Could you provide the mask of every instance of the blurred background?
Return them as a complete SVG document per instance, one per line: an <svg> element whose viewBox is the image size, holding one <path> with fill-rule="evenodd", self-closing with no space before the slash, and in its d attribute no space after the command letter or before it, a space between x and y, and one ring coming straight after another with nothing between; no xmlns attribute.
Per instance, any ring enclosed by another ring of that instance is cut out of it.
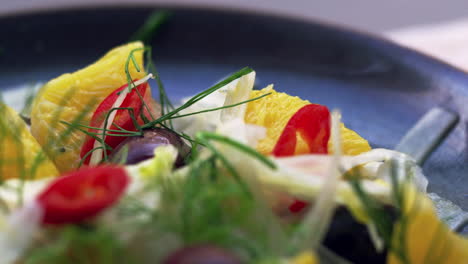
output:
<svg viewBox="0 0 468 264"><path fill-rule="evenodd" d="M66 7L85 6L91 4L101 3L105 5L137 5L143 3L160 3L176 5L188 5L249 9L258 12L270 12L300 17L317 19L345 25L366 31L378 33L414 25L430 24L459 19L468 16L468 0L452 0L448 1L432 0L355 0L351 1L335 0L257 0L23 0L17 1L1 0L0 13L9 13L40 8L47 9Z"/></svg>

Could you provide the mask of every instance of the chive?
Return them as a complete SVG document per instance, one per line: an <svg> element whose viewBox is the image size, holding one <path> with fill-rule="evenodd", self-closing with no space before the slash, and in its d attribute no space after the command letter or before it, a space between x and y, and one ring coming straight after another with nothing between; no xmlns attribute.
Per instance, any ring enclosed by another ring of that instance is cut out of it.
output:
<svg viewBox="0 0 468 264"><path fill-rule="evenodd" d="M135 90L139 98L143 103L143 108L147 108L146 109L148 112L152 120L154 120L155 119L152 113L151 109L146 103L143 97L138 89ZM143 118L146 118L146 116L144 116L144 111L141 111L142 114L141 114ZM149 121L144 121L147 122Z"/></svg>
<svg viewBox="0 0 468 264"><path fill-rule="evenodd" d="M234 107L251 102L252 101L258 100L262 98L271 94L272 93L267 93L260 96L233 104L220 107L213 108L199 111L185 114L181 114L173 117L170 119L175 119L185 117L203 113L211 112L220 110Z"/></svg>
<svg viewBox="0 0 468 264"><path fill-rule="evenodd" d="M173 105L168 97L158 71L152 58L152 48L148 46L146 56L147 65L147 69L154 74L157 83L159 94L159 99L161 107L161 115L165 115L166 113L171 111L175 109ZM173 129L173 125L171 120L169 120L169 124L168 126L172 129Z"/></svg>
<svg viewBox="0 0 468 264"><path fill-rule="evenodd" d="M93 152L99 149L102 149L104 153L108 149L101 146L97 147L96 147L87 152L80 160L78 167L78 168L82 167L82 166L88 157L92 155Z"/></svg>
<svg viewBox="0 0 468 264"><path fill-rule="evenodd" d="M142 126L143 129L151 127L166 120L173 118L176 114L192 105L201 100L210 94L218 90L234 80L239 78L253 71L251 68L246 67L228 77L206 90L197 94L190 99L184 104L168 113L153 121Z"/></svg>
<svg viewBox="0 0 468 264"><path fill-rule="evenodd" d="M134 66L138 73L139 72L141 71L141 70L137 62L136 61L136 60L133 54L131 54L130 57L132 62Z"/></svg>
<svg viewBox="0 0 468 264"><path fill-rule="evenodd" d="M251 197L251 193L249 189L239 174L235 169L233 165L229 162L227 158L220 153L210 142L206 141L202 141L207 149L209 149L223 164L228 171L235 179L242 188L247 195L248 193Z"/></svg>
<svg viewBox="0 0 468 264"><path fill-rule="evenodd" d="M392 244L393 222L387 214L382 206L376 201L366 193L361 185L359 178L359 174L355 172L357 170L353 168L351 172L352 174L349 183L356 194L362 205L366 213L375 225L376 229L380 236L382 236L384 243L388 246Z"/></svg>
<svg viewBox="0 0 468 264"><path fill-rule="evenodd" d="M266 157L250 147L234 140L228 137L213 133L209 132L199 132L196 137L200 139L200 141L205 142L210 140L214 140L221 143L229 145L236 148L241 151L255 158L271 169L277 169L276 164Z"/></svg>
<svg viewBox="0 0 468 264"><path fill-rule="evenodd" d="M134 82L129 69L130 62L132 62L136 70L139 71L140 69L135 59L133 54L136 52L140 51L144 52L145 50L144 46L143 48L138 48L131 50L127 59L125 63L125 67L124 67L127 80L127 88L129 92L135 87Z"/></svg>

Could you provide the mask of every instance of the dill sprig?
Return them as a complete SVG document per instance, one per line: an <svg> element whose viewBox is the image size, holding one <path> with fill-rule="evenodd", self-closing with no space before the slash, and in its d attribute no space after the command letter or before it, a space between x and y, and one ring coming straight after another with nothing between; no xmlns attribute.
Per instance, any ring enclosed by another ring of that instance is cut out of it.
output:
<svg viewBox="0 0 468 264"><path fill-rule="evenodd" d="M136 197L127 197L117 210L117 218L120 223L131 224L135 234L127 243L132 244L139 242L142 246L129 248L133 255L140 256L139 262L152 261L160 262L167 254L181 247L196 244L211 244L224 247L242 257L246 263L264 259L278 259L283 256L282 246L288 237L287 232L272 213L266 202L262 201L260 196L252 196L250 190L256 188L241 179L226 176L226 172L230 170L222 160L228 158L219 152L210 152L209 156L198 156L195 161L189 164L184 178L173 175L157 179L157 185L148 184L148 193L156 193L152 188L159 190L158 209L153 209L142 202ZM267 166L274 167L272 163L265 157L246 146L240 143L212 133L205 133L198 134L204 144L210 145L210 141L228 145L254 158L258 159ZM129 228L128 225L117 227L119 230ZM249 188L248 193L244 188Z"/></svg>
<svg viewBox="0 0 468 264"><path fill-rule="evenodd" d="M130 72L130 61L137 72L141 72L141 70L142 70L140 66L136 61L136 57L135 59L134 53L139 52L145 52L146 48L142 47L143 48L137 48L130 51L128 56L124 65L124 69L126 76L127 82L127 86L128 92L129 92L136 87L136 86Z"/></svg>
<svg viewBox="0 0 468 264"><path fill-rule="evenodd" d="M276 164L272 162L269 158L263 155L254 149L237 141L225 136L216 133L208 132L198 132L196 138L203 142L215 141L219 143L228 145L235 148L240 151L256 159L261 162L267 167L274 170L277 169Z"/></svg>
<svg viewBox="0 0 468 264"><path fill-rule="evenodd" d="M253 71L251 68L246 67L224 79L206 90L199 93L194 96L182 105L167 113L163 115L157 119L142 126L143 129L152 127L167 120L172 119L180 112L188 108L194 104L198 102L207 96L218 90L223 87L227 84L243 76L248 74ZM232 107L234 106L224 106L224 108ZM218 108L215 110L219 110L223 108Z"/></svg>
<svg viewBox="0 0 468 264"><path fill-rule="evenodd" d="M105 116L104 126L102 128L89 126L76 123L75 128L81 127L82 128L89 128L88 132L82 129L78 129L82 132L94 138L99 141L101 145L104 145L106 136L132 136L141 136L143 130L149 128L156 126L163 126L168 129L172 129L163 123L165 121L179 117L178 113L194 104L210 94L221 88L228 83L253 71L249 68L245 68L206 90L196 95L190 99L183 105L160 117L141 126L137 124L133 109L122 107L116 107L107 112ZM137 131L129 131L121 128L115 129L107 129L107 126L111 112L118 110L128 110L130 116L134 122ZM185 114L183 117L194 115L203 112L218 111L224 109L233 107L253 101L257 100L269 95L269 93L261 96L243 101L235 104L225 106L192 113ZM106 150L104 152L104 156L102 160L104 162L108 162ZM195 140L183 134L184 138L192 142ZM92 131L95 130L100 131L101 138L96 137L98 133ZM62 121L63 124L71 125L69 122ZM101 148L95 148L89 151L94 151ZM92 154L86 153L86 157Z"/></svg>
<svg viewBox="0 0 468 264"><path fill-rule="evenodd" d="M360 182L359 175L354 172L352 172L349 182L364 208L365 211L372 221L376 228L379 234L382 238L386 246L391 244L393 226L393 222L391 218L388 214L384 207L373 198L366 193L362 186Z"/></svg>
<svg viewBox="0 0 468 264"><path fill-rule="evenodd" d="M140 136L142 132L142 130L136 118L135 117L134 110L133 108L123 107L115 107L110 110L110 111L106 113L106 116L103 125L102 133L101 137L98 142L99 142L103 151L103 159L102 159L105 163L108 159L108 155L105 147L106 143L105 142L105 138L109 135L105 132L108 130L109 119L113 112L116 111L120 110L124 110L128 111L130 117L133 123L133 124L138 131L140 131ZM121 126L120 129L122 129ZM92 149L91 152L93 151Z"/></svg>
<svg viewBox="0 0 468 264"><path fill-rule="evenodd" d="M406 232L408 224L411 218L411 214L404 213L405 199L405 190L412 176L407 164L400 161L401 160L388 160L390 168L390 177L393 205L395 209L396 220L390 215L386 211L382 204L368 194L366 192L362 186L360 178L359 168L354 168L348 172L349 178L349 183L360 201L363 208L372 223L375 227L377 232L390 252L394 253L403 264L410 264L407 251ZM417 213L417 202L416 207L411 209L412 213ZM395 222L399 223L398 230L395 230Z"/></svg>
<svg viewBox="0 0 468 264"><path fill-rule="evenodd" d="M29 264L40 264L44 263L57 264L80 263L101 263L105 264L122 263L130 263L131 259L124 252L122 243L118 240L116 235L111 231L102 227L85 227L69 225L61 228L59 235L49 234L55 238L41 245L37 245L37 247L29 252L22 263Z"/></svg>
<svg viewBox="0 0 468 264"><path fill-rule="evenodd" d="M46 144L42 146L46 153L50 153L49 156L53 158L61 152L61 148L65 149L66 145L69 144L69 140L72 134L76 129L76 127L81 125L81 124L93 109L97 102L92 98L88 103L84 105L83 110L74 117L71 122L60 120L59 116L63 107L58 107L53 115L53 116L57 115L57 119L52 119L51 128L50 133L52 129L55 129L56 125L60 124L69 125L58 137L49 136L49 140ZM36 164L39 165L40 161L38 160Z"/></svg>
<svg viewBox="0 0 468 264"><path fill-rule="evenodd" d="M276 169L276 165L266 157L259 153L255 150L234 140L224 136L215 133L205 132L200 132L196 134L196 139L204 145L208 149L212 152L212 154L220 160L231 175L232 175L247 194L252 195L237 171L231 163L210 141L215 141L219 143L229 145L246 154L262 162L263 164L272 169Z"/></svg>
<svg viewBox="0 0 468 264"><path fill-rule="evenodd" d="M152 114L151 108L147 104L141 94L136 90L143 106L150 115L151 119L149 121L141 110L140 118L144 121L144 125L140 126L136 120L135 114L132 109L127 109L137 131L128 131L115 124L113 124L117 129L110 130L107 125L112 112L126 109L119 107L115 107L111 109L106 113L103 127L93 127L80 124L78 130L93 138L98 142L100 146L94 148L84 155L80 162L80 166L90 156L97 150L102 151L102 158L100 162L108 162L108 157L107 152L112 150L106 147L105 138L108 136L141 136L144 129L160 126L170 130L187 140L193 145L196 140L184 134L178 133L173 129L172 119L184 117L234 107L259 99L269 95L267 94L241 102L234 104L181 115L180 112L186 109L234 80L253 71L249 68L244 68L221 81L204 91L194 96L181 106L175 108L168 97L163 84L152 59L152 49L149 45L144 47L131 50L125 62L124 69L127 81L127 90L129 92L136 87L134 79L131 75L129 66L133 66L137 72L141 72L145 70L138 64L134 54L138 52L146 53L146 59L147 63L146 67L149 71L153 71L158 86L161 109L161 117L155 118ZM99 131L101 137L92 131ZM196 143L195 146L204 145L200 143ZM64 124L70 125L69 123L61 122ZM192 152L197 152L195 151L192 146ZM81 128L87 128L87 131Z"/></svg>
<svg viewBox="0 0 468 264"><path fill-rule="evenodd" d="M218 90L234 80L252 72L252 69L246 67L226 78L208 89L197 94L179 107L175 108L168 98L158 74L156 74L158 82L158 88L160 92L160 97L166 104L161 106L162 112L160 117L152 120L146 120L144 125L140 126L137 122L133 110L123 107L115 107L111 109L106 113L103 127L93 127L76 123L75 128L93 138L101 145L92 149L84 155L87 159L95 151L102 150L103 156L101 162L108 162L107 148L105 146L105 138L108 136L141 136L143 130L157 126L162 126L173 131L171 120L175 118L185 117L197 114L213 111L217 111L228 108L234 107L256 100L261 99L269 94L263 95L234 104L182 115L179 113L201 100L210 94ZM137 131L129 131L117 126L117 129L108 129L107 125L112 112L119 110L127 110L129 115L132 120ZM136 86L130 72L129 68L132 62L133 67L138 71L142 71L135 58L134 53L139 51L152 53L150 47L134 49L130 52L125 64L125 70L127 81L127 89L134 89ZM140 95L143 106L151 113L150 107L146 103ZM178 134L187 140L193 143L195 140L186 135ZM154 64L150 63L150 68L155 69ZM70 126L69 122L62 122L62 123ZM95 131L99 131L100 137ZM87 131L81 128L87 128ZM82 159L80 165L84 160Z"/></svg>
<svg viewBox="0 0 468 264"><path fill-rule="evenodd" d="M216 111L234 107L244 104L261 99L262 98L271 95L271 93L267 93L247 100L241 101L241 102L229 105L202 110L190 113L185 114L181 114L171 117L171 119L170 120L199 114Z"/></svg>
<svg viewBox="0 0 468 264"><path fill-rule="evenodd" d="M166 92L162 81L159 73L156 67L152 57L152 46L144 46L146 47L134 49L130 52L125 65L125 70L127 81L127 86L129 90L135 88L134 82L129 69L130 61L137 71L137 72L141 72L140 66L138 64L133 54L140 51L145 53L146 67L147 71L152 73L156 82L158 87L159 97L159 102L161 106L161 115L165 115L165 113L172 111L174 107L168 96ZM141 94L138 94L143 103L143 107L151 114L150 108L142 98ZM172 123L169 119L169 127L173 128ZM152 116L152 121L154 121L154 117Z"/></svg>
<svg viewBox="0 0 468 264"><path fill-rule="evenodd" d="M147 64L146 69L154 74L156 82L158 87L159 97L159 103L161 107L161 115L164 115L169 112L175 109L165 90L164 85L160 77L160 75L156 67L152 57L152 47L147 47L146 56L146 60ZM172 130L173 128L172 120L170 120L168 125Z"/></svg>

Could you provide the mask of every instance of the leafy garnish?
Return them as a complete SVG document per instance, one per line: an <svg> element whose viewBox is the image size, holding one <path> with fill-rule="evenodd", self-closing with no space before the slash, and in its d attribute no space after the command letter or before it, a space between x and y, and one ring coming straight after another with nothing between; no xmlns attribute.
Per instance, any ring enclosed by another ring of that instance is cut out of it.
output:
<svg viewBox="0 0 468 264"><path fill-rule="evenodd" d="M164 115L169 112L175 109L165 90L164 85L160 77L160 75L158 71L152 58L152 48L148 47L146 55L146 60L147 64L146 68L155 75L155 79L157 83L159 95L159 103L161 107L161 115ZM172 121L170 119L169 122L168 126L172 129L173 129Z"/></svg>
<svg viewBox="0 0 468 264"><path fill-rule="evenodd" d="M146 124L142 126L143 129L152 127L162 122L173 118L181 111L200 101L202 99L223 87L227 84L243 76L248 74L253 71L251 68L246 67L224 79L208 89L197 94L191 98L186 102L182 105L153 121Z"/></svg>
<svg viewBox="0 0 468 264"><path fill-rule="evenodd" d="M248 146L234 140L230 138L219 134L208 132L199 132L196 137L202 142L208 142L211 140L224 144L228 145L235 148L244 153L260 161L265 165L271 169L275 169L277 168L276 164L271 161L270 159L256 151L256 150Z"/></svg>
<svg viewBox="0 0 468 264"><path fill-rule="evenodd" d="M126 108L117 107L110 109L108 113L105 116L104 126L101 128L88 126L77 123L74 127L79 130L96 139L101 145L95 148L94 148L83 156L88 157L93 152L97 150L104 150L105 146L106 146L105 141L106 136L115 136L121 134L120 136L141 136L144 129L161 126L172 130L172 123L167 124L164 122L180 117L179 112L187 108L201 100L210 94L218 90L234 80L252 72L252 69L248 68L244 68L239 71L224 79L208 89L196 95L190 99L184 104L174 109L173 108L165 93L163 86L159 86L161 96L168 102L168 112L153 120L149 120L142 126L138 125L137 120L131 109L126 109L129 111L129 115L134 121L135 127L138 131L129 131L121 129L113 130L107 129L107 126L111 112L124 109ZM128 84L127 89L132 89L136 87L135 83L130 74L129 67L130 63L133 62L135 67L138 71L142 69L136 64L133 53L138 51L151 50L147 48L139 48L131 51L125 65L125 70L127 77ZM208 110L202 112L217 111L226 108L234 107L251 101L256 100L268 95L267 94L235 104ZM103 151L103 155L102 162L108 162L107 151ZM186 135L182 137L192 142L195 141ZM148 105L143 101L143 106L150 110ZM99 134L89 131L93 130L101 131ZM186 116L194 115L198 113L191 113L183 115ZM72 125L66 122L61 122L64 124ZM88 128L87 132L82 128Z"/></svg>
<svg viewBox="0 0 468 264"><path fill-rule="evenodd" d="M196 244L212 244L224 247L242 257L246 263L268 259L277 260L285 254L283 244L287 239L288 233L279 222L265 202L257 195L252 196L252 190L259 187L253 186L241 179L236 179L227 175L228 169L222 159L227 160L220 151L215 153L211 152L208 156L204 155L198 156L187 168L162 178L156 178L157 184L148 183L146 193L159 193L157 209L152 209L153 203L142 202L142 198L130 196L118 208L117 224L126 224L118 229L131 228L135 233L129 239L129 245L140 241L143 246L137 247L129 247L133 255L139 256L139 261L161 261L167 254L181 247ZM200 137L202 142L210 144L209 140L232 147L254 158L271 167L275 166L265 157L246 146L225 137L210 133L202 133ZM249 189L246 193L245 187Z"/></svg>
<svg viewBox="0 0 468 264"><path fill-rule="evenodd" d="M260 161L268 167L272 169L276 169L276 165L267 158L255 150L232 139L224 136L213 133L207 132L200 132L196 135L196 139L204 145L208 149L212 152L214 156L220 160L232 176L236 179L240 186L242 186L244 190L247 194L251 195L247 187L241 179L241 177L234 167L229 161L210 141L215 141L222 144L226 144L236 148L244 153L253 157Z"/></svg>
<svg viewBox="0 0 468 264"><path fill-rule="evenodd" d="M384 207L365 192L361 184L361 181L359 177L360 173L353 171L357 169L352 169L352 172L349 173L350 177L349 182L364 208L367 215L375 226L379 234L383 239L387 246L391 244L393 226L393 222L386 211Z"/></svg>
<svg viewBox="0 0 468 264"><path fill-rule="evenodd" d="M216 111L234 107L244 104L261 99L262 98L270 95L272 93L268 93L261 95L241 102L229 105L202 110L190 113L182 114L177 115L172 117L171 120L174 119L190 116L204 113Z"/></svg>
<svg viewBox="0 0 468 264"><path fill-rule="evenodd" d="M128 255L124 253L122 244L117 238L115 233L102 227L95 227L75 226L69 225L60 230L60 234L48 234L52 239L44 241L39 241L34 250L27 254L23 263L28 264L41 264L45 263L56 264L81 263L98 263L102 264L125 263L132 263Z"/></svg>
<svg viewBox="0 0 468 264"><path fill-rule="evenodd" d="M405 197L405 190L411 178L410 171L405 163L398 160L390 160L390 174L393 204L395 207L395 217L388 214L382 204L365 192L360 179L360 168L354 168L348 172L350 177L349 182L359 200L363 208L370 220L370 224L374 226L378 234L382 239L386 248L397 256L401 263L410 264L406 249L406 240L405 238L406 230L410 216L402 211L404 207ZM400 223L398 233L394 230L395 219ZM396 232L399 236L395 236Z"/></svg>

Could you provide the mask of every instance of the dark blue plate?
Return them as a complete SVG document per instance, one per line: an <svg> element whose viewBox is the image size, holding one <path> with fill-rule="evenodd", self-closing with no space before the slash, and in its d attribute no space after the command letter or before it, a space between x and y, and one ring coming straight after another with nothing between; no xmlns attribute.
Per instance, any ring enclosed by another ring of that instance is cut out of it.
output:
<svg viewBox="0 0 468 264"><path fill-rule="evenodd" d="M468 175L466 123L465 119L468 113L468 76L463 72L434 59L394 44L386 40L338 27L277 17L252 14L200 9L173 9L173 16L153 40L154 55L169 94L175 99L190 95L209 86L220 78L245 66L249 66L257 70L258 88L274 82L277 90L284 91L330 107L342 109L344 122L370 141L373 147L393 148L409 128L430 108L441 104L462 114L462 121L425 164L424 170L430 181L429 190L437 193L468 209ZM143 22L153 8L106 8L89 10L69 10L4 17L0 19L0 89L5 90L28 82L45 81L62 73L75 70L92 62L111 48L125 42Z"/></svg>

